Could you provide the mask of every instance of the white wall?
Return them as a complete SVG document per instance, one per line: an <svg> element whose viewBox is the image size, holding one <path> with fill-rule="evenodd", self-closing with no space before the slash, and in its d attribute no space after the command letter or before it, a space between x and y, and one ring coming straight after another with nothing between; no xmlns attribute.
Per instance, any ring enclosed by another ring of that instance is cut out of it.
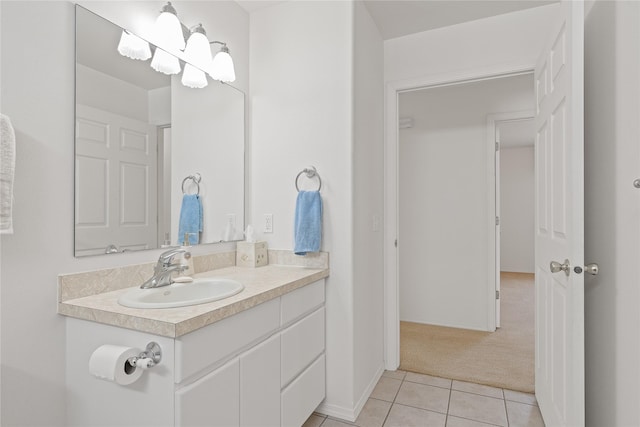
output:
<svg viewBox="0 0 640 427"><path fill-rule="evenodd" d="M501 200L500 223L501 228L500 267L501 271L529 273L533 273L535 268L534 215L535 211L534 176L534 147L503 148L500 153L500 168Z"/></svg>
<svg viewBox="0 0 640 427"><path fill-rule="evenodd" d="M383 107L384 103L383 80L383 48L382 39L376 26L363 4L358 1L355 5L354 48L354 152L353 163L354 185L354 216L352 221L354 233L354 334L355 341L354 366L355 373L354 388L354 399L356 406L363 405L370 392L383 368L383 250L382 215L384 207L383 180L384 161L383 130Z"/></svg>
<svg viewBox="0 0 640 427"><path fill-rule="evenodd" d="M251 25L252 183L253 217L256 224L261 224L265 213L273 213L273 233L262 236L271 248L293 249L293 223L296 194L294 179L301 170L310 165L315 166L322 179L323 215L323 237L321 250L331 253L331 274L327 281L326 292L327 327L326 336L327 396L324 406L327 412L341 412L353 407L353 368L354 362L353 301L352 158L352 64L351 66L353 6L346 2L286 2L251 13ZM317 182L302 177L300 183L302 188L317 188ZM259 234L263 227L259 226L255 228Z"/></svg>
<svg viewBox="0 0 640 427"><path fill-rule="evenodd" d="M293 242L293 221L296 193L293 179L307 165L315 165L322 179L322 193L324 210L322 250L331 253L331 274L327 282L327 398L320 408L322 412L348 419L355 419L365 390L381 366L382 348L381 291L382 265L374 260L381 260L381 234L370 229L373 214L381 214L382 201L381 184L381 153L380 126L382 103L382 84L381 41L363 7L349 2L298 1L282 3L252 12L251 19L252 187L252 216L260 234L264 214L273 213L274 233L262 235L271 248L291 249ZM315 188L317 182L301 177L300 184L305 188Z"/></svg>
<svg viewBox="0 0 640 427"><path fill-rule="evenodd" d="M600 267L599 276L585 278L585 346L586 382L586 424L590 426L640 426L640 392L638 386L640 382L640 312L638 308L640 301L640 271L637 266L640 255L640 192L631 183L640 176L640 19L640 2L620 2L596 1L588 13L585 24L585 262L597 262Z"/></svg>
<svg viewBox="0 0 640 427"><path fill-rule="evenodd" d="M51 426L65 426L65 341L64 318L56 314L57 274L149 262L157 258L159 251L92 257L77 259L73 258L74 107L74 3L63 1L26 2L1 1L0 33L2 57L0 79L0 110L11 118L17 137L17 158L15 184L14 235L1 235L0 307L2 348L2 425ZM201 20L205 26L210 18L211 35L234 41L233 50L240 86L248 89L248 15L233 2L223 3L174 2L183 17L189 17L188 22ZM154 19L163 2L87 2L87 8L103 7L114 21L148 16ZM196 254L217 251L222 246L202 246Z"/></svg>
<svg viewBox="0 0 640 427"><path fill-rule="evenodd" d="M35 3L2 2L0 31L2 59L0 110L11 118L16 134L17 145L14 196L14 235L1 235L2 257L0 282L1 302L0 312L2 347L2 425L65 425L64 384L64 322L56 313L56 275L73 261L73 132L74 91L73 68L73 6L69 3ZM30 22L39 22L32 32L24 33L23 28ZM58 46L68 46L68 49L48 49L48 43ZM23 34L23 43L14 43L17 34ZM42 349L47 349L47 356L42 358Z"/></svg>
<svg viewBox="0 0 640 427"><path fill-rule="evenodd" d="M493 268L493 258L488 256L489 239L494 239L495 233L490 234L488 229L491 194L495 191L492 183L487 182L487 174L493 174L493 154L487 159L488 145L486 131L487 115L495 113L530 110L533 105L533 77L529 74L512 77L402 93L399 102L399 117L413 117L414 128L400 130L399 167L399 242L400 320L480 330L489 330L487 300L489 268Z"/></svg>
<svg viewBox="0 0 640 427"><path fill-rule="evenodd" d="M385 53L385 82L418 79L428 76L447 75L466 72L473 70L481 74L484 69L513 65L517 66L535 64L548 32L551 13L560 6L553 4L478 20L388 40L384 41Z"/></svg>

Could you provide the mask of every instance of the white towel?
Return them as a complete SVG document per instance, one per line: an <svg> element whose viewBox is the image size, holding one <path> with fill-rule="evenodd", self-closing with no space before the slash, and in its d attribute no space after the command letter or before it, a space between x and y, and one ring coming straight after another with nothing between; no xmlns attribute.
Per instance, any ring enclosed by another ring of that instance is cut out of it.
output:
<svg viewBox="0 0 640 427"><path fill-rule="evenodd" d="M13 234L12 210L13 206L13 188L15 169L15 159L16 155L15 138L15 133L10 120L6 115L0 114L0 234Z"/></svg>

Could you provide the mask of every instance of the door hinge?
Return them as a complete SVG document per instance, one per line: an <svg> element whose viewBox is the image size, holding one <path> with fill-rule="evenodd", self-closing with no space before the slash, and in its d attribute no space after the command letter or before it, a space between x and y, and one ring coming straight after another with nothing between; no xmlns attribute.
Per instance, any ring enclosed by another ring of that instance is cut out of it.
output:
<svg viewBox="0 0 640 427"><path fill-rule="evenodd" d="M499 142L495 142L495 150L496 152L499 151L500 147L500 143Z"/></svg>
<svg viewBox="0 0 640 427"><path fill-rule="evenodd" d="M497 215L495 218L495 224L496 226L500 225L500 219Z"/></svg>
<svg viewBox="0 0 640 427"><path fill-rule="evenodd" d="M398 245L398 241L399 240L395 239L394 244L394 245L397 249Z"/></svg>
<svg viewBox="0 0 640 427"><path fill-rule="evenodd" d="M496 290L495 294L496 296L496 300L500 299L500 291L498 290Z"/></svg>

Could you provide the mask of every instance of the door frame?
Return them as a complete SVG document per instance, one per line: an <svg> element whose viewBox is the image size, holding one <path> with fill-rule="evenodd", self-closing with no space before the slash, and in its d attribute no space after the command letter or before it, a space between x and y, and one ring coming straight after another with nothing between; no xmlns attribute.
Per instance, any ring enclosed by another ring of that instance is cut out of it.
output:
<svg viewBox="0 0 640 427"><path fill-rule="evenodd" d="M500 185L501 179L500 173L501 173L499 160L502 147L499 137L498 127L500 123L533 120L535 117L535 110L528 110L491 114L487 115L487 124L486 133L488 147L496 143L501 145L495 149L493 159L494 181L494 196L495 217L499 219L495 224L494 235L495 237L494 256L495 273L494 280L496 293L500 291L500 279L501 265L500 260L501 240L501 223L502 221L500 209L501 197ZM500 327L500 307L501 297L496 296L494 300L489 302L488 318L488 324L492 324L492 315L491 304L493 304L495 315L493 321L496 328Z"/></svg>
<svg viewBox="0 0 640 427"><path fill-rule="evenodd" d="M398 99L400 93L414 90L449 86L464 83L468 83L533 73L535 62L519 61L466 71L423 76L415 79L387 82L385 89L385 121L384 186L385 199L384 206L384 322L384 362L386 370L396 370L400 363L399 277L398 221L399 207L398 199L399 165ZM495 239L488 239L489 282L488 287L489 321L487 326L495 328L495 268L491 267L495 262ZM495 231L495 194L490 191L489 210L494 213L489 215L490 226ZM495 177L493 168L488 169L486 178L490 188L494 185ZM493 164L495 151L492 144L489 159Z"/></svg>
<svg viewBox="0 0 640 427"><path fill-rule="evenodd" d="M158 194L158 219L157 223L158 247L164 247L166 234L168 227L170 245L174 245L177 243L171 240L171 209L170 205L171 199L171 171L170 156L172 148L171 133L171 124L157 125L158 151L157 161L158 165L157 170ZM169 139L166 138L168 132Z"/></svg>

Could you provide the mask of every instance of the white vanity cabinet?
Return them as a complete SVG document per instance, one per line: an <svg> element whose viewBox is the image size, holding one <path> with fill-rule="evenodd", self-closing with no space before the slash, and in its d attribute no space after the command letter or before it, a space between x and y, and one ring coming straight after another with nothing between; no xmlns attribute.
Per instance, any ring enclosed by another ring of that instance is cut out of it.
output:
<svg viewBox="0 0 640 427"><path fill-rule="evenodd" d="M182 427L195 426L301 426L325 397L325 334L324 279L323 279L174 339L70 318L67 325L68 358L67 373L69 425L149 426L173 425ZM148 341L159 341L163 351L162 363L146 371L141 379L129 386L122 386L95 378L87 372L88 360L93 350L103 344L117 344L144 348Z"/></svg>

